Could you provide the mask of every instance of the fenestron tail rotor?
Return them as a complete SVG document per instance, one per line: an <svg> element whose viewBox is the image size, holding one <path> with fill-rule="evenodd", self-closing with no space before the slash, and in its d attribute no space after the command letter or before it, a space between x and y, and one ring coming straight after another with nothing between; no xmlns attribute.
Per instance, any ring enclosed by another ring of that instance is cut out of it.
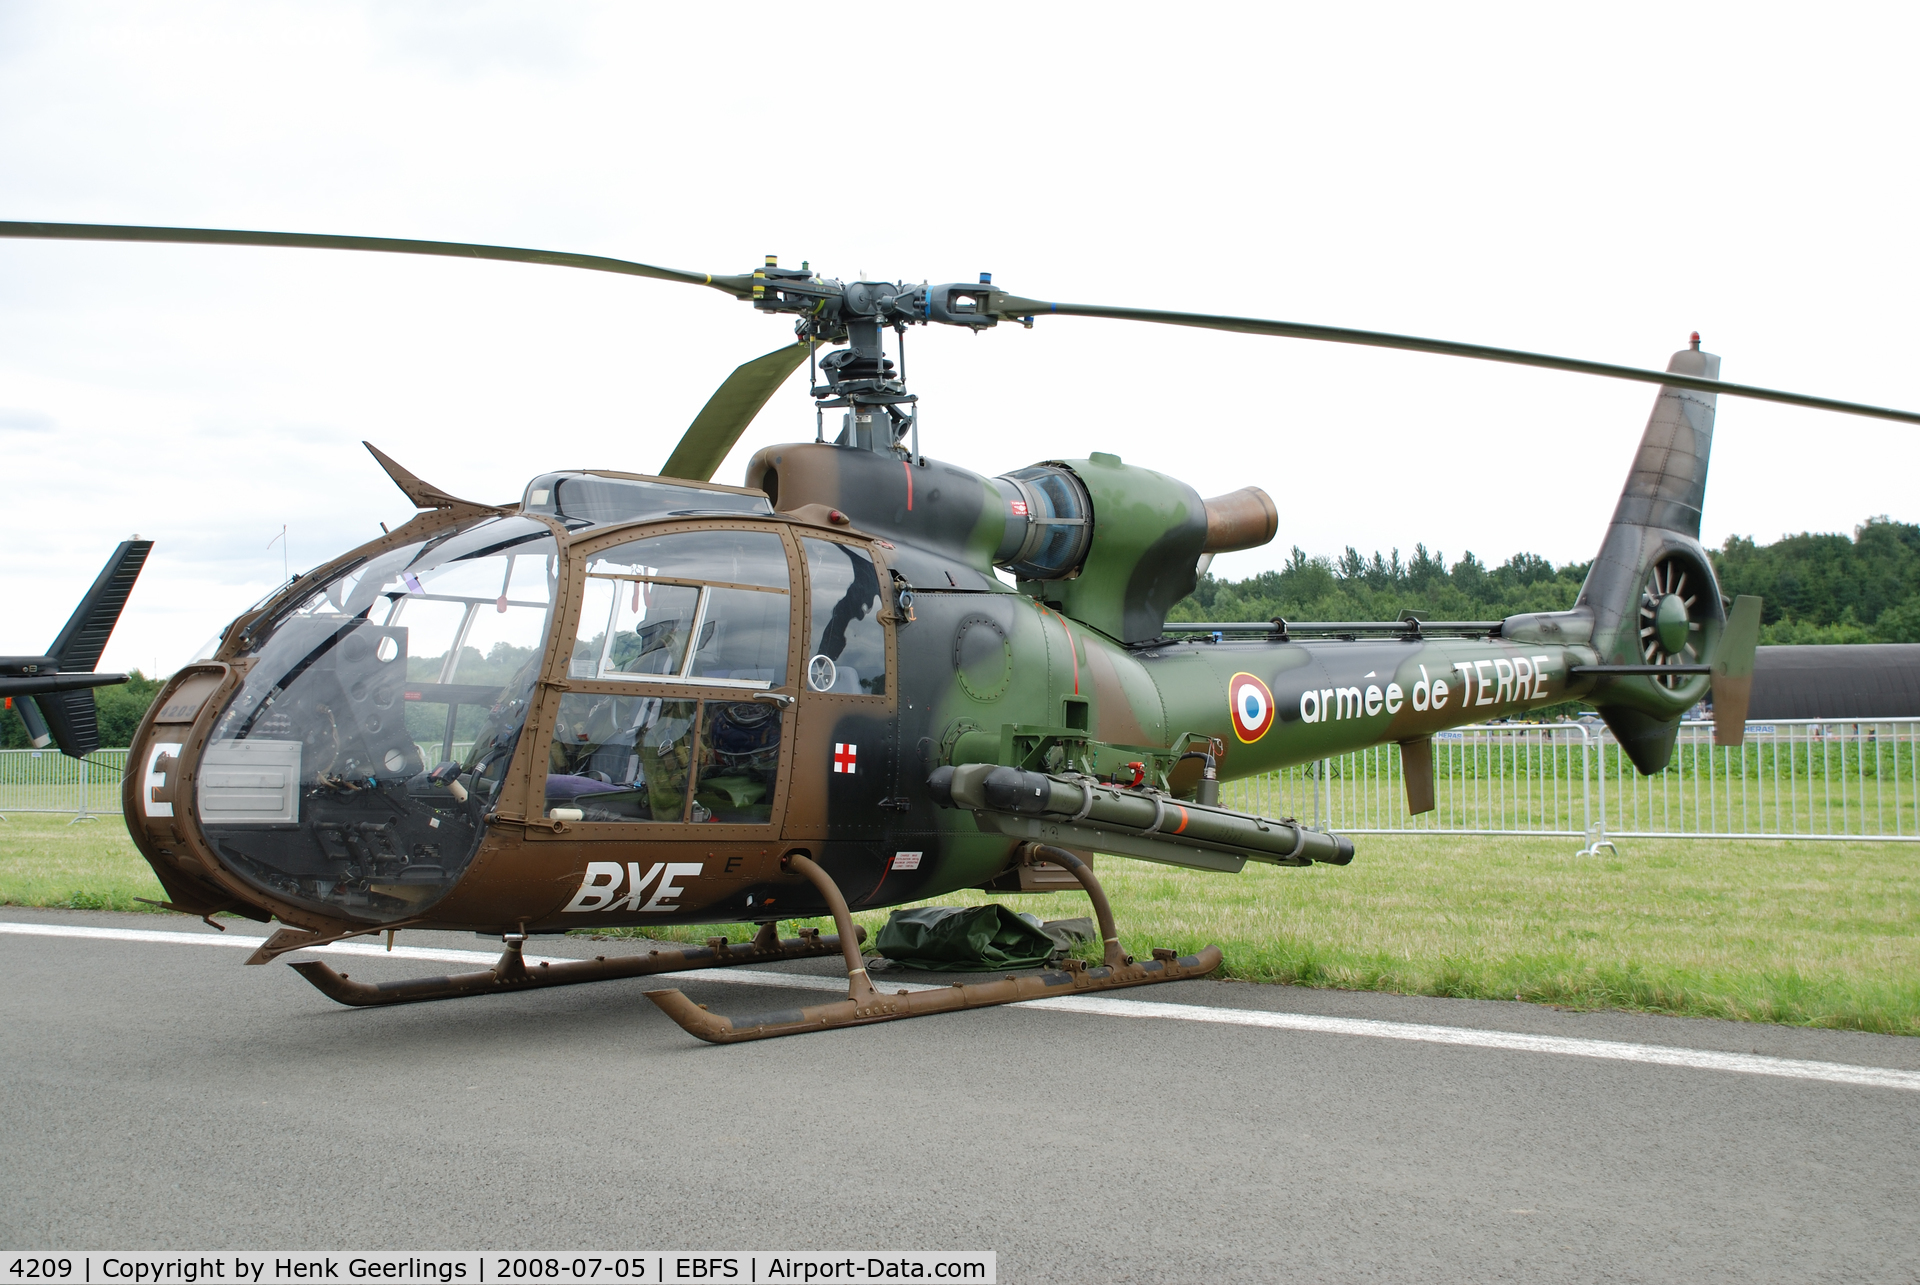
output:
<svg viewBox="0 0 1920 1285"><path fill-rule="evenodd" d="M1706 588L1704 577L1692 572L1681 558L1666 558L1654 564L1642 589L1638 609L1638 648L1646 665L1688 666L1700 664L1702 634L1708 614L1701 597ZM1674 691L1692 676L1688 673L1655 676L1654 680Z"/></svg>

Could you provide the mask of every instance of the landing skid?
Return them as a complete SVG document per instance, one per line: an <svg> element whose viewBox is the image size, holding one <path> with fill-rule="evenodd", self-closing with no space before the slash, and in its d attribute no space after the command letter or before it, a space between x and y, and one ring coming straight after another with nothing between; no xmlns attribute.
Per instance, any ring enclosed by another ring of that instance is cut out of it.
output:
<svg viewBox="0 0 1920 1285"><path fill-rule="evenodd" d="M803 929L799 938L779 940L775 924L766 924L751 943L728 945L723 937L712 939L707 947L651 951L644 955L600 957L591 960L544 962L532 968L525 963L521 938L508 938L501 959L490 969L464 974L380 983L357 982L322 961L302 961L289 965L329 998L349 1006L368 1007L500 993L697 969L813 958L841 953L841 938ZM856 955L865 930L853 928Z"/></svg>
<svg viewBox="0 0 1920 1285"><path fill-rule="evenodd" d="M1152 962L1138 963L1121 948L1108 900L1090 868L1073 853L1043 845L1030 845L1024 859L1048 861L1066 867L1080 881L1092 901L1104 943L1105 961L1098 967L1071 964L1063 971L932 990L882 995L868 977L857 945L842 945L849 972L849 997L836 1002L730 1020L690 1001L678 990L649 991L648 998L691 1035L712 1043L730 1043L860 1025L1071 994L1082 994L1203 977L1220 967L1223 952L1210 944L1196 955L1177 957L1172 950L1154 949ZM811 860L795 853L784 860L787 867L807 878L830 906L843 944L857 941L847 904L831 878Z"/></svg>

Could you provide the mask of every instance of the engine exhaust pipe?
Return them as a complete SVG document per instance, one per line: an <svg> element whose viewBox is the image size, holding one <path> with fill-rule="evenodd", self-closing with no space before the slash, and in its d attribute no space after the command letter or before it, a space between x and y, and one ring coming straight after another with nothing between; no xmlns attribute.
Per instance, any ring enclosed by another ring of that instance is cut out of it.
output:
<svg viewBox="0 0 1920 1285"><path fill-rule="evenodd" d="M1263 489L1250 486L1203 502L1207 519L1207 530L1202 553L1211 554L1243 550L1263 546L1272 540L1277 531L1279 517L1276 504Z"/></svg>

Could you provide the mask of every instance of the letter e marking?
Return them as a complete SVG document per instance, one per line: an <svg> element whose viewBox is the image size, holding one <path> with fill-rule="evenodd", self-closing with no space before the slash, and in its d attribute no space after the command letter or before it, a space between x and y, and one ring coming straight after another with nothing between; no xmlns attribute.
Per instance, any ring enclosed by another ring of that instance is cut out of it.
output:
<svg viewBox="0 0 1920 1285"><path fill-rule="evenodd" d="M669 906L663 903L679 897L686 891L673 882L679 877L699 875L703 869L703 863L677 863L668 863L653 896L646 905L641 908L643 912L679 910L679 905Z"/></svg>

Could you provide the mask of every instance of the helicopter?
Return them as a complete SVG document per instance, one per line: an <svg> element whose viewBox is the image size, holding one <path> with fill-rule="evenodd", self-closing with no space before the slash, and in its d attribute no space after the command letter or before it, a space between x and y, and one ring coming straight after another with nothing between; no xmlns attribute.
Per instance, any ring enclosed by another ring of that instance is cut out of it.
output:
<svg viewBox="0 0 1920 1285"><path fill-rule="evenodd" d="M1222 951L1127 953L1091 863L1096 852L1208 871L1353 861L1350 837L1224 805L1221 783L1367 746L1398 745L1410 813L1433 809L1435 733L1578 698L1593 704L1641 773L1666 766L1683 713L1711 691L1719 743L1740 742L1761 612L1758 598L1725 599L1698 536L1717 397L1731 395L1914 423L1920 414L1725 382L1696 334L1662 372L1464 343L1300 323L1034 300L980 280L936 285L833 279L777 262L723 276L583 254L312 233L0 222L0 236L327 249L505 260L604 271L711 289L794 321L794 341L739 366L705 404L657 474L581 468L540 473L508 504L451 496L367 445L418 513L411 521L290 580L171 677L136 734L122 796L129 830L179 912L280 921L247 963L350 937L415 928L468 930L504 941L495 967L467 974L368 984L312 960L291 965L334 1001L368 1007L839 953L849 974L846 1000L737 1018L714 1013L672 988L646 992L681 1028L710 1043L729 1043L1208 976ZM1612 520L1574 608L1477 621L1167 623L1212 555L1263 546L1278 532L1280 507L1258 487L1208 499L1175 478L1099 451L983 475L922 454L916 402L884 340L918 325L982 330L1058 317L1102 318L1436 353L1647 382L1659 390ZM1098 921L1103 963L887 996L868 977L850 909L891 907L966 888L1086 892ZM528 967L522 951L529 935L677 923L750 924L751 940ZM804 362L816 411L816 440L761 448L736 487L711 478L762 407ZM779 923L823 916L838 930L781 938Z"/></svg>

